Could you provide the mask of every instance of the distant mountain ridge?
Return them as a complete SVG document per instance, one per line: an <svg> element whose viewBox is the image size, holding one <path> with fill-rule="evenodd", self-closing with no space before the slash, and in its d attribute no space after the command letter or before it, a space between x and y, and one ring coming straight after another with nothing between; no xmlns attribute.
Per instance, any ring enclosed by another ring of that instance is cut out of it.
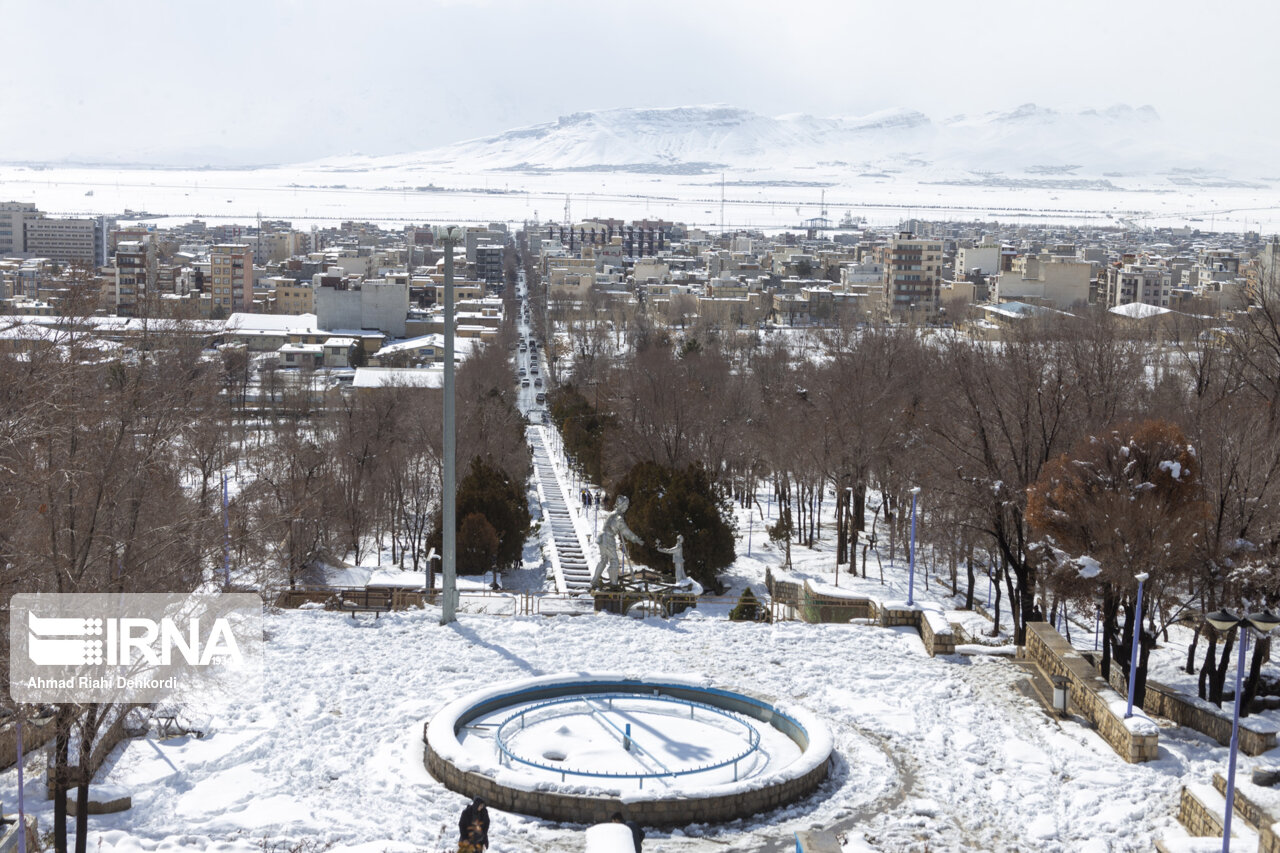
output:
<svg viewBox="0 0 1280 853"><path fill-rule="evenodd" d="M726 105L610 109L571 113L551 122L527 126L418 153L375 158L339 158L348 169L354 159L366 160L370 168L422 167L494 171L613 171L665 173L705 173L719 170L762 171L815 168L857 174L910 170L922 179L995 174L1091 178L1195 170L1218 173L1249 165L1247 157L1225 158L1189 146L1167 130L1153 107L1123 105L1069 112L1026 103L1010 110L936 120L914 109L892 109L855 117L822 117L800 114L771 117Z"/></svg>

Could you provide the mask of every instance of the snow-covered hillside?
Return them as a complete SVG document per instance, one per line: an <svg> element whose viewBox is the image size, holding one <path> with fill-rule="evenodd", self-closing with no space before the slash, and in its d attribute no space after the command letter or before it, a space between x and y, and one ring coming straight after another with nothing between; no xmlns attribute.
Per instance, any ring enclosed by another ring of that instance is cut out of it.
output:
<svg viewBox="0 0 1280 853"><path fill-rule="evenodd" d="M1169 129L1152 107L1115 106L1108 109L1065 112L1028 104L1009 111L935 119L915 111L898 108L860 117L766 116L726 105L644 109L615 109L571 114L548 123L529 126L428 151L380 158L342 158L325 162L339 168L455 167L463 170L556 171L623 171L676 174L806 168L831 173L906 173L950 179L966 174L979 181L993 174L1063 180L1171 173L1193 182L1208 174L1256 177L1247 151L1237 150L1231 159L1190 144Z"/></svg>

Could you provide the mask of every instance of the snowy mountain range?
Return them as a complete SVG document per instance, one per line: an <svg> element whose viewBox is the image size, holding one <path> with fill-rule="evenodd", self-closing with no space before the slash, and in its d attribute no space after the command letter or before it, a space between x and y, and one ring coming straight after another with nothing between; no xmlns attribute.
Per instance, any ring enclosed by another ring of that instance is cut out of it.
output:
<svg viewBox="0 0 1280 853"><path fill-rule="evenodd" d="M1008 111L934 119L917 111L897 108L859 117L767 116L731 106L699 106L641 109L633 108L574 113L551 122L524 127L423 152L375 158L340 158L325 162L337 168L454 168L470 171L548 172L627 172L665 174L707 174L816 169L822 172L871 175L910 172L927 179L930 174L951 179L967 174L980 181L992 175L1025 176L1029 180L1072 180L1168 174L1192 183L1231 175L1255 179L1263 166L1245 151L1209 152L1174 135L1153 108L1118 105L1106 109L1068 112L1027 104Z"/></svg>

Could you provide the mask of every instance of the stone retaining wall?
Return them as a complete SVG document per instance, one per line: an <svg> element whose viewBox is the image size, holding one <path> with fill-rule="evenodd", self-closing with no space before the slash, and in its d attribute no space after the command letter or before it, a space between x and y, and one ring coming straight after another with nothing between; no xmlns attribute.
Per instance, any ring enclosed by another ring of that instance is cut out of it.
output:
<svg viewBox="0 0 1280 853"><path fill-rule="evenodd" d="M341 590L335 589L305 589L303 590L284 590L276 598L274 606L284 609L295 609L306 603L328 604ZM423 607L423 592L403 589L393 589L391 609L398 610Z"/></svg>
<svg viewBox="0 0 1280 853"><path fill-rule="evenodd" d="M879 609L879 624L883 627L911 626L919 632L926 649L931 656L951 654L955 652L955 637L949 625L945 631L937 623L940 617L934 618L919 608L896 607L885 605Z"/></svg>
<svg viewBox="0 0 1280 853"><path fill-rule="evenodd" d="M805 775L773 786L719 796L693 796L664 800L625 802L616 797L574 795L542 791L524 791L502 786L493 779L477 773L461 770L438 756L426 741L424 728L425 764L431 775L451 790L468 797L482 796L494 808L566 823L606 823L614 812L621 812L629 819L649 827L674 827L703 822L723 822L755 816L793 802L813 792L827 776L830 761L825 761Z"/></svg>
<svg viewBox="0 0 1280 853"><path fill-rule="evenodd" d="M1148 714L1162 717L1211 737L1222 745L1229 745L1232 727L1232 715L1226 711L1197 704L1198 698L1194 699L1160 683L1148 680L1142 707ZM1238 748L1246 755L1256 756L1275 748L1277 744L1276 731L1249 728L1249 719L1240 719ZM1111 686L1119 692L1128 692L1124 679L1125 668L1113 664L1111 671Z"/></svg>
<svg viewBox="0 0 1280 853"><path fill-rule="evenodd" d="M1223 832L1223 814L1209 806L1202 798L1202 794L1196 790L1206 786L1197 785L1183 786L1177 819L1186 829L1189 834L1196 837L1221 837Z"/></svg>
<svg viewBox="0 0 1280 853"><path fill-rule="evenodd" d="M1094 669L1052 626L1044 621L1027 624L1026 643L1020 655L1033 660L1046 674L1067 676L1071 705L1083 716L1093 722L1102 738L1122 757L1133 764L1158 758L1158 734L1151 722L1152 732L1140 734L1132 730L1121 714L1116 714L1110 706L1123 699Z"/></svg>
<svg viewBox="0 0 1280 853"><path fill-rule="evenodd" d="M49 716L41 725L29 720L23 724L23 747L25 756L37 750L52 738L56 731L55 719ZM0 729L0 769L5 769L17 763L17 729L13 722L9 722Z"/></svg>
<svg viewBox="0 0 1280 853"><path fill-rule="evenodd" d="M877 608L875 602L866 597L846 597L815 592L807 580L802 588L803 606L803 620L812 623L847 623L854 619L877 619Z"/></svg>

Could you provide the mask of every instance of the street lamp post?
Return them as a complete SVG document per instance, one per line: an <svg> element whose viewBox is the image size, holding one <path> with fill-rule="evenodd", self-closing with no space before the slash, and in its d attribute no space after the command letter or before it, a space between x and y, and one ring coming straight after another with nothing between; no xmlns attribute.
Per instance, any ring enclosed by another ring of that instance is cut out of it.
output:
<svg viewBox="0 0 1280 853"><path fill-rule="evenodd" d="M916 528L916 516L917 500L921 489L917 486L911 489L912 501L911 536L909 558L909 583L907 603L909 607L914 604L913 596L914 584L915 554Z"/></svg>
<svg viewBox="0 0 1280 853"><path fill-rule="evenodd" d="M748 552L747 556L750 557L752 553L752 541L753 523L754 519L749 507L748 514L749 520L748 543Z"/></svg>
<svg viewBox="0 0 1280 853"><path fill-rule="evenodd" d="M1230 741L1228 774L1226 785L1222 853L1229 853L1234 799L1234 789L1240 709L1243 689L1243 674L1248 645L1249 627L1255 628L1264 636L1280 624L1280 618L1268 610L1242 617L1224 609L1207 615L1206 620L1218 630L1225 633L1233 627L1239 627L1240 645L1236 677L1232 732Z"/></svg>
<svg viewBox="0 0 1280 853"><path fill-rule="evenodd" d="M1134 627L1132 642L1127 704L1125 716L1126 720L1132 716L1136 682L1136 672L1141 629L1143 592L1145 581L1149 578L1149 574L1144 572L1134 576L1138 581L1138 588L1136 600Z"/></svg>
<svg viewBox="0 0 1280 853"><path fill-rule="evenodd" d="M444 339L443 442L442 524L443 548L442 568L443 576L441 625L456 621L456 468L454 322L454 248L465 240L465 229L455 225L435 227L434 236L444 249Z"/></svg>

